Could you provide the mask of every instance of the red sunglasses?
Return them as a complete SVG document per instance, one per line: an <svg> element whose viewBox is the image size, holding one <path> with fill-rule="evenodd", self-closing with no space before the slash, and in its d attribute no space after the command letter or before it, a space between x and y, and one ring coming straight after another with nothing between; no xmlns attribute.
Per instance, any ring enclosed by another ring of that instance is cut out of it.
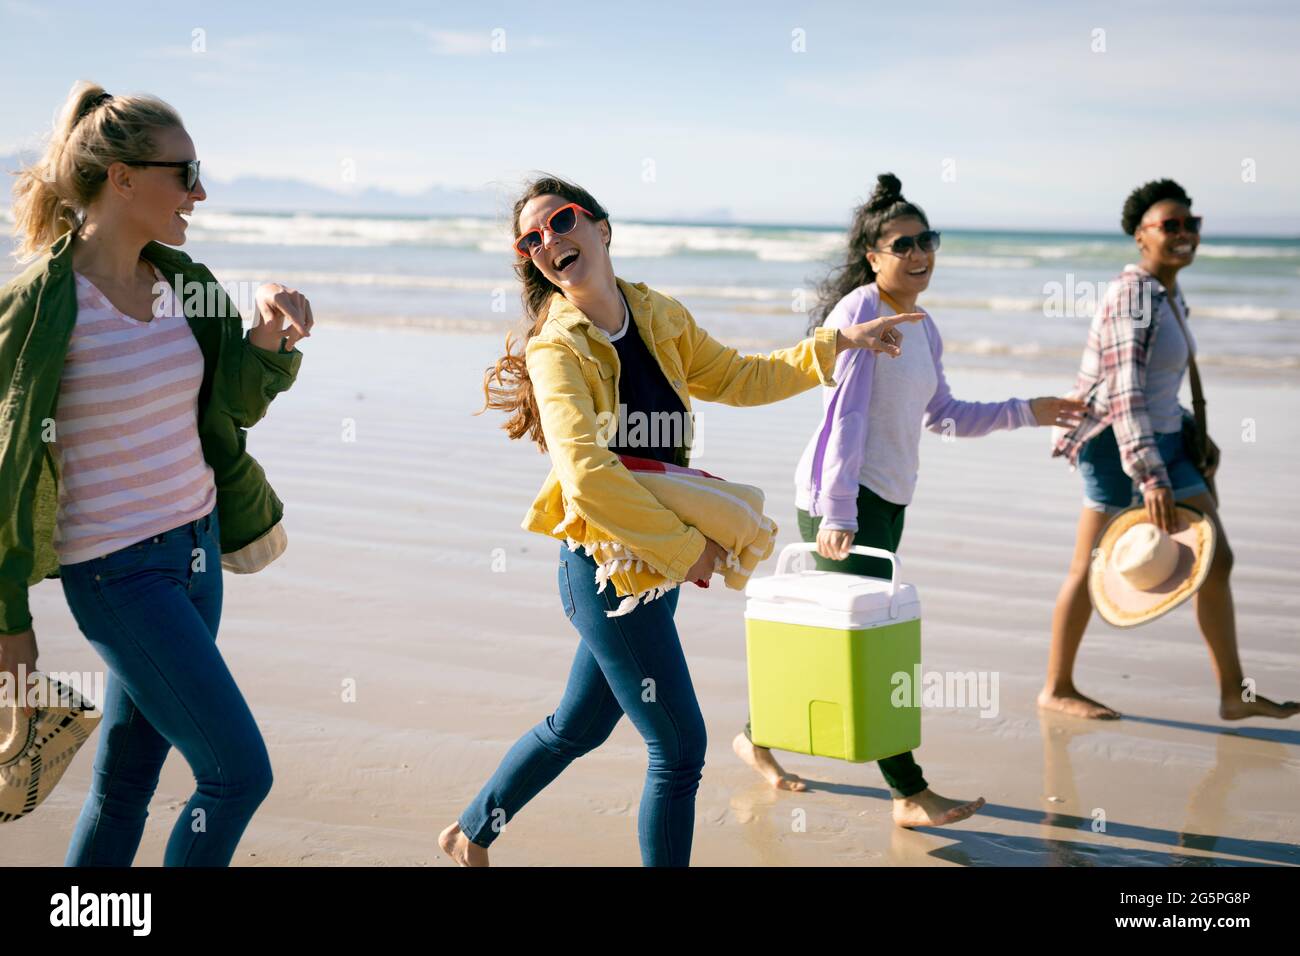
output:
<svg viewBox="0 0 1300 956"><path fill-rule="evenodd" d="M577 203L570 203L553 210L543 227L556 236L569 234L576 226L578 211L590 218L594 218L593 214ZM543 236L540 228L535 228L523 234L513 243L514 248L521 257L528 258L535 254L543 245Z"/></svg>

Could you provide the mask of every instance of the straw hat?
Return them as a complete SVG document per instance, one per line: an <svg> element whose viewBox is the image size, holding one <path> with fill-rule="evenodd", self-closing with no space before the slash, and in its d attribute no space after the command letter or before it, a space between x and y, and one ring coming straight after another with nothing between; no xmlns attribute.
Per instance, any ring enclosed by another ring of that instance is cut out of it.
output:
<svg viewBox="0 0 1300 956"><path fill-rule="evenodd" d="M40 686L31 691L37 704L35 716L29 718L23 712L20 701L7 700L0 704L0 824L15 820L32 812L53 790L79 749L87 740L102 716L95 706L70 687L38 672L31 675Z"/></svg>
<svg viewBox="0 0 1300 956"><path fill-rule="evenodd" d="M1137 506L1117 514L1103 530L1094 549L1094 558L1089 575L1089 590L1094 606L1107 622L1118 627L1131 627L1148 622L1170 611L1192 596L1204 582L1209 572L1215 548L1216 536L1213 522L1197 509L1178 503L1179 529L1170 535L1150 522L1145 507Z"/></svg>

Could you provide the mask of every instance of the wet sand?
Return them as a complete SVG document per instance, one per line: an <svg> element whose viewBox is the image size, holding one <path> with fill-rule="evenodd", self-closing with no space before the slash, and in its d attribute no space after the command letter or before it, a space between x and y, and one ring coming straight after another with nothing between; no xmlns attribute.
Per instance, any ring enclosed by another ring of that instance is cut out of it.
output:
<svg viewBox="0 0 1300 956"><path fill-rule="evenodd" d="M237 851L236 865L446 865L434 839L484 782L511 743L557 703L576 643L554 588L559 544L518 528L548 466L532 446L507 442L495 413L477 417L482 369L500 353L498 337L322 326L308 343L300 381L250 434L250 444L287 506L288 553L263 574L227 577L220 642L269 743L276 784ZM904 576L922 596L924 669L999 673L999 713L983 718L975 708L925 710L919 760L931 785L946 796L987 798L989 806L964 824L908 832L891 826L889 794L876 767L795 755L777 755L812 785L806 794L776 793L737 760L730 747L747 710L742 593L687 586L676 615L710 736L697 807L694 865L1299 865L1300 720L1220 722L1209 658L1188 606L1137 631L1116 631L1094 617L1075 673L1080 689L1123 712L1121 722L1092 722L1037 713L1033 699L1043 680L1052 605L1071 552L1082 482L1049 454L1047 429L1026 430L974 440L923 439L921 480L900 549ZM1225 452L1219 490L1236 560L1234 587L1244 668L1274 700L1300 697L1300 511L1295 500L1300 391L1287 384L1209 380L1211 431ZM625 720L604 747L580 760L510 823L492 851L496 865L637 865L636 814L645 768L645 746ZM821 405L812 391L778 405L748 410L698 404L698 466L766 489L781 544L795 540L792 470ZM9 864L59 865L88 784L93 739L48 801L31 817L0 828L0 859ZM72 622L56 581L32 591L43 669L81 672L101 665ZM187 765L173 752L163 772L137 864L159 865L167 832L193 786ZM1071 376L990 375L953 364L947 373L958 397L985 400L1061 392ZM1245 419L1254 419L1257 441L1241 441Z"/></svg>

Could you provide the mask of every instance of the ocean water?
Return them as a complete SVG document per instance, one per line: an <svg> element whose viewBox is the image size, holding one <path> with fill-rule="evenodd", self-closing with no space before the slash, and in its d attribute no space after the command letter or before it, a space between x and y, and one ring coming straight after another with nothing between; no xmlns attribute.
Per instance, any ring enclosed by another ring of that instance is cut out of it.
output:
<svg viewBox="0 0 1300 956"><path fill-rule="evenodd" d="M325 322L420 326L451 331L498 330L504 335L522 316L507 223L490 219L251 214L200 209L190 227L186 252L209 265L223 282L250 285L271 279L300 288L311 298L315 315ZM946 363L1067 373L1077 365L1091 314L1107 281L1136 256L1132 240L1123 235L945 230L933 280L921 301L944 333ZM754 349L787 345L804 335L816 286L843 254L844 232L821 227L614 222L612 253L619 276L646 283L681 300L701 325L724 342ZM1205 234L1195 262L1179 276L1205 370L1300 379L1300 239L1220 236Z"/></svg>

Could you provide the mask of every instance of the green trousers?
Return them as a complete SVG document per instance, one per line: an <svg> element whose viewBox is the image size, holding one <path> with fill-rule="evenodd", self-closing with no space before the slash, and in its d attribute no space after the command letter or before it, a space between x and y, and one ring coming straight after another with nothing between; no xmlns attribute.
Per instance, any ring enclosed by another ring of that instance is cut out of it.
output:
<svg viewBox="0 0 1300 956"><path fill-rule="evenodd" d="M858 529L854 538L854 544L897 552L903 531L905 506L885 501L865 486L860 485L857 506ZM877 761L893 798L901 798L913 795L929 788L911 751ZM814 552L815 567L822 570L876 577L889 578L892 566L884 559L852 554L842 561L829 560ZM822 518L810 516L804 509L797 509L799 532L805 542L815 542ZM746 723L745 734L752 740L750 723Z"/></svg>

